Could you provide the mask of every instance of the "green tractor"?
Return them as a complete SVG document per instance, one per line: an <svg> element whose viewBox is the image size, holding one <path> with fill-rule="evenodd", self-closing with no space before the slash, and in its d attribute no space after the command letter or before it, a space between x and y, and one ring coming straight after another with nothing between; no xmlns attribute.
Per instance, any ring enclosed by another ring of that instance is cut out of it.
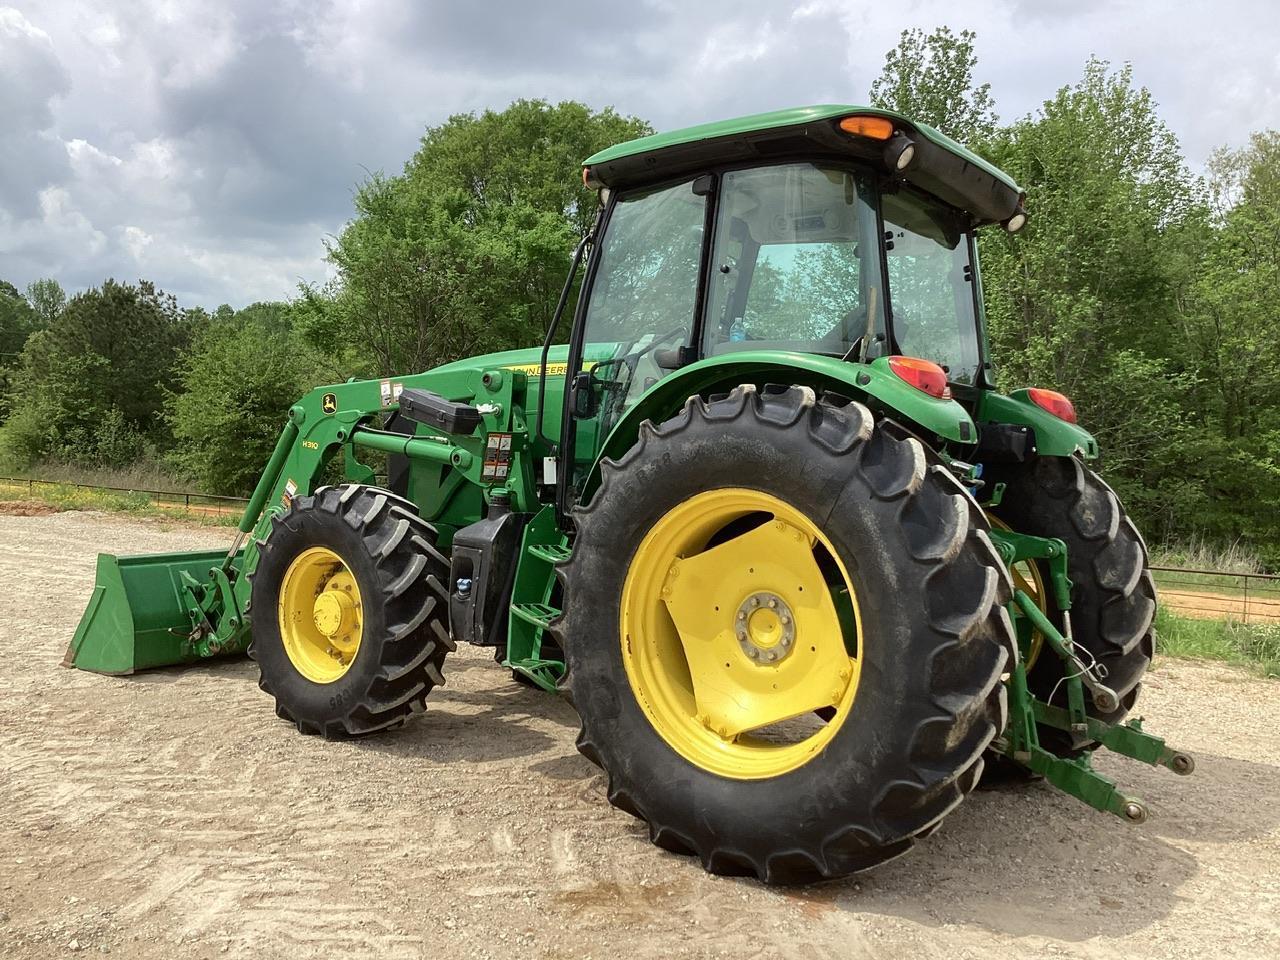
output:
<svg viewBox="0 0 1280 960"><path fill-rule="evenodd" d="M655 845L699 858L707 870L791 883L845 875L893 859L936 828L976 785L987 762L1048 781L1098 809L1141 822L1147 808L1091 767L1099 746L1185 775L1194 762L1126 720L1152 656L1156 596L1144 542L1111 490L1087 465L1099 452L1065 396L1040 388L998 393L987 347L975 230L1021 228L1024 194L1008 176L932 128L885 110L821 105L708 124L617 145L586 160L582 177L601 199L596 225L578 246L545 344L397 377L319 387L295 403L228 552L99 558L97 585L67 654L73 666L109 674L248 651L279 716L303 732L336 739L395 728L422 709L458 642L487 646L518 681L567 694L582 719L578 749L607 773L609 802L646 822Z"/></svg>

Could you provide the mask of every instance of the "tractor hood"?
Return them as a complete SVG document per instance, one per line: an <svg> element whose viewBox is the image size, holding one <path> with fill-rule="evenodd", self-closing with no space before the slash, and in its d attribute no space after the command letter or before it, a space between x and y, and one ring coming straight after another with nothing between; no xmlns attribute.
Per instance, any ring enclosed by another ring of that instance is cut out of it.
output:
<svg viewBox="0 0 1280 960"><path fill-rule="evenodd" d="M915 186L968 213L979 224L1008 221L1019 209L1025 193L1011 177L937 130L888 110L850 105L819 105L772 112L689 127L633 140L596 153L584 162L587 180L616 190L691 174L724 164L763 163L785 159L820 160L857 159L885 168L886 141L852 134L841 129L840 121L851 116L884 118L892 122L895 131L912 139L916 155L901 176Z"/></svg>

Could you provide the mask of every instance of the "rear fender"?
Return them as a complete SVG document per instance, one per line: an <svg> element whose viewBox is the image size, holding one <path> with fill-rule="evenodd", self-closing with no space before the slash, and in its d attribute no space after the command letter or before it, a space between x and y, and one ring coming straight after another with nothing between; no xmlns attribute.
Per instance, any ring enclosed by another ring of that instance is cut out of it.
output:
<svg viewBox="0 0 1280 960"><path fill-rule="evenodd" d="M819 392L829 390L857 400L937 436L960 443L974 443L977 438L976 426L966 410L952 399L937 399L904 382L889 369L888 358L880 358L869 364L854 363L820 355L769 350L737 352L703 359L662 379L638 400L613 427L597 458L582 494L590 495L598 481L600 459L619 457L636 442L640 425L646 420L659 422L671 416L688 398L729 389L744 383L780 383L810 386Z"/></svg>
<svg viewBox="0 0 1280 960"><path fill-rule="evenodd" d="M1098 455L1098 444L1093 435L1079 426L1056 417L1033 402L1027 390L1023 389L1007 395L985 390L981 393L977 407L978 421L985 423L1005 423L1031 427L1034 431L1036 453L1042 456L1067 456L1078 455L1085 459L1095 459Z"/></svg>

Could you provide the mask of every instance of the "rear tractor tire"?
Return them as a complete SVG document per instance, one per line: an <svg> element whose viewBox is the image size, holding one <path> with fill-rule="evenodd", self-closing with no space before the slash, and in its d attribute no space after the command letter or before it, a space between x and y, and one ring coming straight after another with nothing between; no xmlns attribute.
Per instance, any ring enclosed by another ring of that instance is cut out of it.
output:
<svg viewBox="0 0 1280 960"><path fill-rule="evenodd" d="M709 872L755 876L774 884L840 877L902 855L960 802L980 778L984 751L1007 720L1002 674L1013 656L1013 629L1003 606L1011 592L1009 577L986 533L987 521L975 502L920 443L876 422L866 407L799 387L744 387L708 402L693 397L678 415L656 427L646 422L636 445L618 461L604 461L599 490L576 515L578 532L571 559L559 569L566 611L551 627L566 653L568 690L581 718L580 751L607 772L609 802L648 823L651 841L669 851L696 855Z"/></svg>
<svg viewBox="0 0 1280 960"><path fill-rule="evenodd" d="M271 533L258 544L260 559L251 576L251 656L260 664L260 687L275 698L277 716L295 724L299 731L332 739L369 733L401 724L409 715L422 709L430 689L445 682L441 670L444 658L455 647L447 628L448 560L435 548L436 533L409 502L386 490L360 485L321 487L313 495L296 498L289 509L273 517Z"/></svg>
<svg viewBox="0 0 1280 960"><path fill-rule="evenodd" d="M1075 457L1042 457L1024 464L990 471L988 480L1007 484L1001 503L993 512L999 521L1018 533L1062 539L1067 547L1069 579L1072 583L1071 625L1074 642L1085 651L1082 660L1102 666L1100 680L1117 693L1120 702L1117 710L1099 711L1086 691L1085 702L1089 715L1112 724L1121 722L1137 701L1142 679L1153 658L1156 592L1146 545L1116 495L1101 478ZM1036 658L1028 673L1028 686L1036 696L1066 706L1063 664L1046 646ZM1044 746L1061 753L1079 753L1093 748L1092 740L1043 726L1038 732ZM1062 628L1062 614L1050 603L1041 604L1056 627ZM1048 567L1038 560L1042 583L1049 584Z"/></svg>

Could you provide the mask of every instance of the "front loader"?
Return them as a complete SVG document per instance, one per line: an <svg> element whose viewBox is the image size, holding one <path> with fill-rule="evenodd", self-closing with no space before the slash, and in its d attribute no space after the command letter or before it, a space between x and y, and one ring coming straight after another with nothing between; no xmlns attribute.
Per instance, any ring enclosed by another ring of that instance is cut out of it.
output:
<svg viewBox="0 0 1280 960"><path fill-rule="evenodd" d="M841 876L896 857L933 830L979 781L986 761L1047 781L1100 810L1141 822L1148 809L1091 766L1099 747L1186 774L1194 763L1127 719L1152 656L1156 595L1144 543L1114 494L1088 465L1099 453L1065 396L1038 388L999 393L987 349L975 231L1020 229L1024 194L1008 176L931 128L886 110L822 105L709 124L620 144L586 160L582 176L601 196L597 222L579 246L543 346L471 358L412 375L319 387L294 404L228 553L99 558L98 583L66 657L79 668L112 674L248 651L280 716L304 732L336 739L394 728L422 709L458 642L488 647L519 681L568 694L582 719L578 748L607 772L609 801L644 821L659 847L697 856L708 870L788 883Z"/></svg>

